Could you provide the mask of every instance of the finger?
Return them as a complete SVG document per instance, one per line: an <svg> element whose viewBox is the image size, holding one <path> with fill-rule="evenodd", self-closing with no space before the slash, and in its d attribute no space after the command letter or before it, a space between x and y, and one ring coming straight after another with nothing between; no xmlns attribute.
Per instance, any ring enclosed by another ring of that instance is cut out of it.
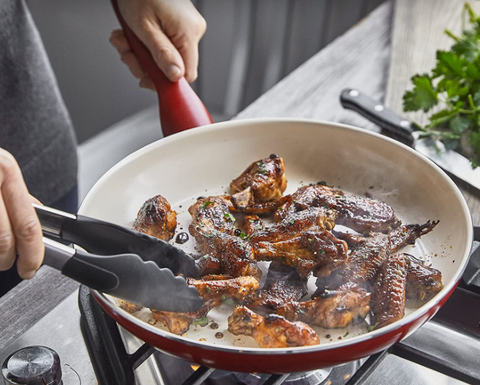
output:
<svg viewBox="0 0 480 385"><path fill-rule="evenodd" d="M129 68L132 73L137 79L141 79L145 77L145 73L140 64L137 58L134 53L130 51L122 54L121 57L122 62L124 62Z"/></svg>
<svg viewBox="0 0 480 385"><path fill-rule="evenodd" d="M31 202L30 196L24 182L19 168L15 161L11 159L5 160L6 156L2 156L2 181L1 191L3 200L13 233L16 250L18 254L17 267L19 275L23 278L27 279L32 277L38 269L43 261L44 249L42 238L42 233L39 221Z"/></svg>
<svg viewBox="0 0 480 385"><path fill-rule="evenodd" d="M146 76L140 80L139 84L141 88L149 89L155 91L156 91L155 85L154 84L151 78L147 76Z"/></svg>
<svg viewBox="0 0 480 385"><path fill-rule="evenodd" d="M44 206L43 205L38 199L31 195L30 194L30 198L31 202L36 204L40 205Z"/></svg>
<svg viewBox="0 0 480 385"><path fill-rule="evenodd" d="M16 257L15 252L15 240L13 232L5 205L0 193L0 271L8 270L12 267Z"/></svg>
<svg viewBox="0 0 480 385"><path fill-rule="evenodd" d="M184 65L182 57L170 40L155 23L148 24L143 30L137 32L137 35L140 39L147 47L151 53L157 65L164 73L170 81L175 82L179 80L184 74Z"/></svg>
<svg viewBox="0 0 480 385"><path fill-rule="evenodd" d="M198 69L199 54L198 51L198 44L191 42L193 43L187 43L179 47L177 47L183 59L185 67L185 73L184 78L190 83L196 80L198 75L197 69Z"/></svg>
<svg viewBox="0 0 480 385"><path fill-rule="evenodd" d="M112 45L116 48L120 55L127 52L131 52L131 48L129 44L127 39L124 34L123 31L117 30L116 30L112 32L112 33L109 40Z"/></svg>

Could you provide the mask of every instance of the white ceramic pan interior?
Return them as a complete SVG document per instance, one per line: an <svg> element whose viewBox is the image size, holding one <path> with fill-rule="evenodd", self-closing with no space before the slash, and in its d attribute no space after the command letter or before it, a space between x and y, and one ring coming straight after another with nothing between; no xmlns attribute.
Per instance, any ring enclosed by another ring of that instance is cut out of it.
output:
<svg viewBox="0 0 480 385"><path fill-rule="evenodd" d="M287 193L293 193L299 186L323 181L346 192L363 196L367 193L374 198L390 204L404 224L423 223L429 220L440 220L438 226L430 233L418 240L415 246L408 246L401 250L423 259L443 273L444 290L428 303L419 308L408 303L406 318L383 329L367 333L367 323L336 330L315 328L321 340L321 349L350 343L385 332L422 315L452 289L464 270L472 241L472 226L469 212L462 195L446 174L425 158L409 148L387 138L351 127L337 124L304 120L274 119L261 119L221 123L190 130L156 142L134 153L113 167L92 189L81 206L80 213L126 226L131 226L141 205L148 199L158 194L164 195L179 215L177 232L187 231L190 218L187 209L198 197L228 193L228 184L252 162L275 153L284 159L288 184ZM234 309L226 304L208 313L209 320L219 324L218 328L194 326L183 336L173 336L160 324L150 325L151 316L147 309L139 313L141 325L169 338L181 339L190 344L204 344L230 349L259 350L258 344L250 337L232 336L227 330L227 318ZM194 239L190 236L190 242L178 246L194 253ZM217 332L223 333L223 338L214 337ZM132 318L131 314L125 313L125 317ZM314 289L310 279L310 290Z"/></svg>

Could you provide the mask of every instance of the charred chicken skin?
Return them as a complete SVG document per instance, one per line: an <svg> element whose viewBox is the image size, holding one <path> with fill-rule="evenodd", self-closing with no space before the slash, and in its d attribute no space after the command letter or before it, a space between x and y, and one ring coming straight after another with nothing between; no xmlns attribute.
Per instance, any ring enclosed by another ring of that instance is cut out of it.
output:
<svg viewBox="0 0 480 385"><path fill-rule="evenodd" d="M301 278L305 278L312 272L317 276L329 275L336 268L344 264L348 260L347 245L344 241L337 239L330 231L321 231L321 229L311 229L284 241L274 242L258 242L252 243L255 251L255 259L269 261L278 260L284 264L295 268Z"/></svg>
<svg viewBox="0 0 480 385"><path fill-rule="evenodd" d="M287 303L300 301L307 293L307 283L306 279L302 279L298 274L294 268L284 265L277 261L275 261L270 264L266 280L264 286L253 295L245 300L245 304L251 309L257 309L269 312Z"/></svg>
<svg viewBox="0 0 480 385"><path fill-rule="evenodd" d="M407 268L406 289L406 298L410 300L414 300L427 301L432 298L443 289L442 279L442 275L440 271L426 265L412 256L406 254L408 270Z"/></svg>
<svg viewBox="0 0 480 385"><path fill-rule="evenodd" d="M365 234L372 232L387 232L394 228L399 226L400 222L396 216L392 208L386 203L354 195L350 196L345 195L344 192L322 184L316 184L299 188L284 205L280 206L275 213L275 219L278 221L290 215L295 212L304 210L309 207L324 207L336 211L337 215L336 224L344 225L360 233Z"/></svg>
<svg viewBox="0 0 480 385"><path fill-rule="evenodd" d="M405 258L401 253L394 255L390 255L384 262L380 268L378 275L375 281L371 306L372 324L377 328L383 327L403 318L405 311L406 290L407 262Z"/></svg>
<svg viewBox="0 0 480 385"><path fill-rule="evenodd" d="M322 296L305 302L291 302L277 308L276 313L283 316L290 321L301 321L309 324L316 325L326 328L341 328L345 327L357 319L364 319L369 312L370 294L365 290L354 284L346 284L336 291L329 291Z"/></svg>
<svg viewBox="0 0 480 385"><path fill-rule="evenodd" d="M232 197L232 201L235 207L241 211L254 204L260 202L267 202L276 200L281 197L287 186L287 183L283 159L273 153L270 157L254 162L237 178L231 182L230 187Z"/></svg>
<svg viewBox="0 0 480 385"><path fill-rule="evenodd" d="M158 195L147 200L140 209L134 222L133 229L140 232L156 237L165 241L170 240L174 236L177 224L176 217L176 212L172 210L168 201L162 195Z"/></svg>
<svg viewBox="0 0 480 385"><path fill-rule="evenodd" d="M250 240L255 252L255 260L278 260L286 265L296 268L300 277L305 278L312 272L318 276L329 275L332 270L345 263L348 257L346 243L336 238L328 231L334 228L335 212L321 207L311 207L302 211L293 213L278 223L274 225L254 233Z"/></svg>
<svg viewBox="0 0 480 385"><path fill-rule="evenodd" d="M244 219L244 231L246 238L247 238L251 239L255 233L264 230L265 226L262 220L259 216L255 215L246 215Z"/></svg>
<svg viewBox="0 0 480 385"><path fill-rule="evenodd" d="M221 305L227 299L231 299L238 302L242 302L247 297L253 294L259 287L259 283L257 279L253 277L237 277L239 278L220 280L212 280L206 281L187 278L187 283L196 287L200 295L204 300L205 304L198 312L178 313L159 311L151 309L155 319L161 322L174 334L180 335L186 332L195 320L206 316L209 311L213 308Z"/></svg>
<svg viewBox="0 0 480 385"><path fill-rule="evenodd" d="M237 306L232 314L228 319L228 331L235 335L244 335L253 337L262 348L281 348L299 346L315 345L320 343L319 339L314 330L309 326L302 322L291 322L280 316L272 314L263 317L243 306Z"/></svg>
<svg viewBox="0 0 480 385"><path fill-rule="evenodd" d="M254 232L251 238L251 243L266 242L276 242L288 240L305 231L313 228L318 231L333 230L335 223L335 213L331 210L313 207L302 211L294 213L274 225L261 230Z"/></svg>
<svg viewBox="0 0 480 385"><path fill-rule="evenodd" d="M402 246L408 244L414 244L415 240L428 233L435 227L438 222L429 222L422 225L417 224L409 225L404 225L398 228L391 230L388 234L378 233L372 233L370 237L362 237L347 233L334 232L338 237L346 241L351 251L347 262L337 270L333 272L331 276L317 282L319 288L336 289L346 282L352 282L360 285L372 280L377 274L380 267L390 254L395 253Z"/></svg>
<svg viewBox="0 0 480 385"><path fill-rule="evenodd" d="M189 232L194 236L204 255L198 262L201 271L201 275L208 274L227 274L235 277L252 275L253 276L260 276L261 272L256 265L252 246L239 237L233 235L235 230L234 223L235 219L229 210L231 203L228 198L220 196L215 197L209 197L200 199L188 209L192 217L192 222L189 227Z"/></svg>

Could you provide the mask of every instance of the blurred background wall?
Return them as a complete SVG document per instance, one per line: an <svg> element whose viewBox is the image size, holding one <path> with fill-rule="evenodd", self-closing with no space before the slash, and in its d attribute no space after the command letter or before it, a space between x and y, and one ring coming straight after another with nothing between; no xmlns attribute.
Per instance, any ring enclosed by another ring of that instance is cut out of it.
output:
<svg viewBox="0 0 480 385"><path fill-rule="evenodd" d="M282 78L360 20L384 0L197 0L193 2L207 21L208 29L201 43L199 77L193 85L216 121L228 119L253 101ZM108 0L26 0L42 37L66 104L70 112L80 143L120 121L143 109L156 105L156 97L153 92L139 88L136 81L119 59L117 52L108 42L110 34L118 25Z"/></svg>

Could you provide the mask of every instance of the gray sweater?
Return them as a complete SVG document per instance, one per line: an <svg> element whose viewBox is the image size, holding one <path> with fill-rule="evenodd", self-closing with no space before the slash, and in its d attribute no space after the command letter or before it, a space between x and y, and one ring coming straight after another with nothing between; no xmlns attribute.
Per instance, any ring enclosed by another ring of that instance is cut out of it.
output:
<svg viewBox="0 0 480 385"><path fill-rule="evenodd" d="M77 166L76 140L70 119L64 104L38 32L23 0L0 0L0 146L13 154L19 164L30 193L45 204L54 202L70 191L76 182Z"/></svg>

